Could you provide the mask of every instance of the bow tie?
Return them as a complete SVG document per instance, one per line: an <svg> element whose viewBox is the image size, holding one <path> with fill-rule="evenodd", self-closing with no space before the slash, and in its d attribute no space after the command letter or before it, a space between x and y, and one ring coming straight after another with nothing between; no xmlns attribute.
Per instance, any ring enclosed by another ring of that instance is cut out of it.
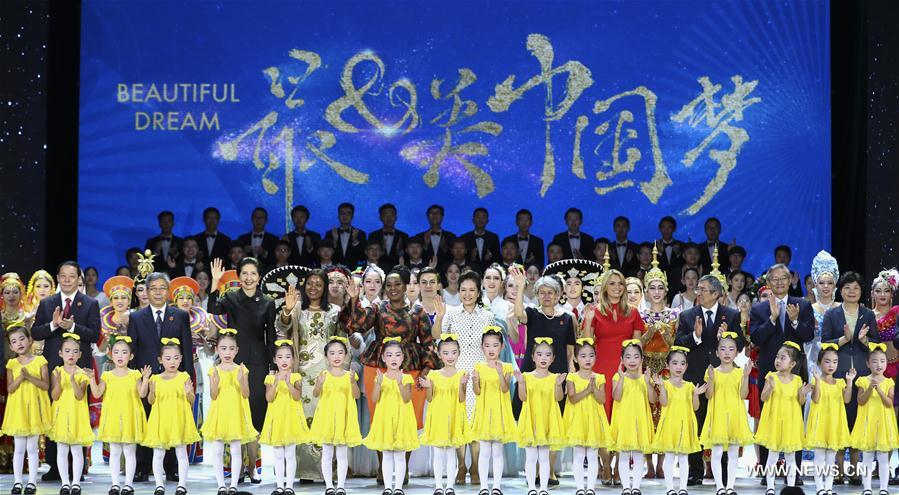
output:
<svg viewBox="0 0 899 495"><path fill-rule="evenodd" d="M521 241L527 241L530 239L527 237L518 237L518 240Z"/></svg>
<svg viewBox="0 0 899 495"><path fill-rule="evenodd" d="M196 264L196 262L185 262L184 265L186 268L187 266L194 267Z"/></svg>
<svg viewBox="0 0 899 495"><path fill-rule="evenodd" d="M479 238L483 238L485 234L479 234L475 233L474 236L477 240Z"/></svg>
<svg viewBox="0 0 899 495"><path fill-rule="evenodd" d="M263 234L253 234L253 238L255 239L256 238L263 238Z"/></svg>
<svg viewBox="0 0 899 495"><path fill-rule="evenodd" d="M204 236L208 239L209 238L215 238L216 236L216 234L206 234L206 236Z"/></svg>
<svg viewBox="0 0 899 495"><path fill-rule="evenodd" d="M663 241L662 243L664 247L672 246L674 243L673 241L669 242L665 242Z"/></svg>
<svg viewBox="0 0 899 495"><path fill-rule="evenodd" d="M579 234L569 234L569 238L572 239L579 239Z"/></svg>
<svg viewBox="0 0 899 495"><path fill-rule="evenodd" d="M172 237L171 236L165 237L167 236L162 236L161 239L163 241L171 241L172 239Z"/></svg>
<svg viewBox="0 0 899 495"><path fill-rule="evenodd" d="M616 242L616 246L622 247L626 247L627 245L627 243L625 242Z"/></svg>
<svg viewBox="0 0 899 495"><path fill-rule="evenodd" d="M350 229L346 228L341 228L340 230L339 228L339 233L350 233L351 231Z"/></svg>
<svg viewBox="0 0 899 495"><path fill-rule="evenodd" d="M433 231L429 234L431 235L435 235L439 236L442 235L442 231Z"/></svg>
<svg viewBox="0 0 899 495"><path fill-rule="evenodd" d="M388 235L394 235L395 233L395 231L383 231L383 235L387 236Z"/></svg>

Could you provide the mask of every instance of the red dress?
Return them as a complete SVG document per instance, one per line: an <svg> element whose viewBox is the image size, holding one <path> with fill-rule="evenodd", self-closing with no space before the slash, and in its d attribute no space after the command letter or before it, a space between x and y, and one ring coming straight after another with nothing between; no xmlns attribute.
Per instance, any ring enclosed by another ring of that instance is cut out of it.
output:
<svg viewBox="0 0 899 495"><path fill-rule="evenodd" d="M599 311L597 306L593 305L593 317L591 325L593 331L596 354L596 360L593 368L594 372L602 374L606 378L605 389L605 407L607 418L611 419L612 411L612 378L618 370L621 360L621 346L624 341L633 338L634 330L642 333L646 328L639 312L636 308L632 308L629 315L618 314L617 322L613 318L613 314L618 313L618 305L614 303L608 315L604 315Z"/></svg>

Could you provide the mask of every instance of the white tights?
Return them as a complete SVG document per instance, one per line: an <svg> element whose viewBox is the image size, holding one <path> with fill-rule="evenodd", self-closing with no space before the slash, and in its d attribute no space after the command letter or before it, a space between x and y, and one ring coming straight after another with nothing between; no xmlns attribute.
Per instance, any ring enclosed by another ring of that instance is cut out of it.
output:
<svg viewBox="0 0 899 495"><path fill-rule="evenodd" d="M639 490L641 481L643 476L644 462L644 454L639 451L621 451L618 459L619 475L623 488L632 490L636 489Z"/></svg>
<svg viewBox="0 0 899 495"><path fill-rule="evenodd" d="M385 489L394 490L401 490L404 482L406 466L406 451L382 451L382 473L384 481Z"/></svg>
<svg viewBox="0 0 899 495"><path fill-rule="evenodd" d="M836 455L836 451L823 449L814 449L815 479L816 491L827 491L832 490L834 475L834 466Z"/></svg>
<svg viewBox="0 0 899 495"><path fill-rule="evenodd" d="M159 448L153 448L152 468L154 481L157 487L165 487L165 473L163 463L166 450ZM188 464L187 445L179 445L174 447L175 453L177 458L179 481L179 486L186 487L189 462ZM234 473L232 473L232 481L234 478Z"/></svg>
<svg viewBox="0 0 899 495"><path fill-rule="evenodd" d="M689 471L688 455L684 454L666 453L663 464L665 481L666 485L666 490L670 491L674 491L674 466L676 460L678 462L679 474L679 490L686 490L687 486Z"/></svg>
<svg viewBox="0 0 899 495"><path fill-rule="evenodd" d="M79 485L81 474L83 470L84 459L82 446L57 443L57 466L61 480L62 486L75 484ZM68 457L71 452L72 459L72 474L74 479L70 479L69 465L69 461Z"/></svg>
<svg viewBox="0 0 899 495"><path fill-rule="evenodd" d="M334 488L333 483L333 460L336 450L337 466L337 488L345 488L345 481L347 476L348 466L348 449L347 445L335 445L323 444L322 449L321 468L325 483L326 488ZM405 465L403 465L402 477L400 483L401 485L404 477ZM403 454L403 461L405 464L405 457Z"/></svg>
<svg viewBox="0 0 899 495"><path fill-rule="evenodd" d="M493 489L500 490L504 465L503 445L501 442L481 441L479 443L480 447L478 459L478 466L480 477L480 486L482 490L488 489L488 475L492 459L493 475Z"/></svg>
<svg viewBox="0 0 899 495"><path fill-rule="evenodd" d="M109 443L109 461L111 480L113 486L120 486L120 473L121 459L123 452L125 459L125 482L123 486L132 486L136 468L136 444Z"/></svg>
<svg viewBox="0 0 899 495"><path fill-rule="evenodd" d="M432 464L435 482L435 488L443 490L448 489L454 489L455 475L456 477L458 466L458 460L456 455L455 448L451 447L444 448L440 447L432 447L433 457ZM444 469L445 467L446 479L445 487L442 483L444 475Z"/></svg>
<svg viewBox="0 0 899 495"><path fill-rule="evenodd" d="M28 457L29 479L28 483L32 484L36 484L39 462L38 445L39 435L31 436L18 436L14 437L14 450L13 461L14 483L22 484L24 464L26 452Z"/></svg>
<svg viewBox="0 0 899 495"><path fill-rule="evenodd" d="M224 470L224 441L216 440L211 443L212 450L211 454L214 472L217 483L219 487L225 487ZM240 441L231 441L229 444L231 459L231 487L237 487L242 462L241 445ZM180 458L179 460L179 474L180 472Z"/></svg>
<svg viewBox="0 0 899 495"><path fill-rule="evenodd" d="M540 482L540 491L546 491L548 487L550 469L549 462L549 446L542 446L540 447L527 447L525 450L526 455L525 468L525 472L529 490L536 490L537 464L539 460Z"/></svg>
<svg viewBox="0 0 899 495"><path fill-rule="evenodd" d="M296 469L296 445L289 445L285 446L276 446L272 447L274 459L275 488L288 488L293 489L293 485ZM326 484L329 479L326 477ZM324 467L324 458L322 464Z"/></svg>
<svg viewBox="0 0 899 495"><path fill-rule="evenodd" d="M595 490L596 483L599 469L598 456L598 449L575 446L573 449L574 458L573 465L573 472L575 480L575 491L585 489L589 490ZM586 474L584 467L584 459L586 456L587 462Z"/></svg>
<svg viewBox="0 0 899 495"><path fill-rule="evenodd" d="M878 471L880 487L880 491L888 491L889 473L890 468L889 463L890 452L872 451L867 451L863 453L862 462L865 467L863 479L864 490L871 490L875 459L878 464Z"/></svg>
<svg viewBox="0 0 899 495"><path fill-rule="evenodd" d="M774 491L775 479L775 468L779 458L780 452L769 451L766 466L766 476L767 488ZM797 473L797 467L795 459L795 451L791 452L784 452L787 483L788 486L795 486L795 481ZM728 464L729 477L730 479L730 461Z"/></svg>
<svg viewBox="0 0 899 495"><path fill-rule="evenodd" d="M727 445L728 463L727 467L728 475L725 486L724 482L721 464L724 451L724 445L713 445L711 449L711 465L714 478L716 485L716 489L734 489L738 467L739 455L739 445ZM776 453L769 456L769 462L773 455L776 461Z"/></svg>

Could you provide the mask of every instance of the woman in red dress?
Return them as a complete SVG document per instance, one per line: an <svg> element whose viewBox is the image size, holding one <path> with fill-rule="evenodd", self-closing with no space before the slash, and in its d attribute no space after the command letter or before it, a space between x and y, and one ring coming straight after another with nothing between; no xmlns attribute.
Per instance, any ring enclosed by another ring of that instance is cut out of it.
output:
<svg viewBox="0 0 899 495"><path fill-rule="evenodd" d="M644 321L636 308L629 307L625 295L625 277L619 270L609 269L601 277L596 294L596 303L586 310L581 337L593 337L596 351L596 360L593 368L594 372L602 374L606 380L605 387L606 401L604 405L607 416L611 421L612 409L612 379L619 368L622 342L629 339L640 338L645 329ZM604 448L600 453L603 471L602 476L603 484L607 486L610 479L610 456Z"/></svg>

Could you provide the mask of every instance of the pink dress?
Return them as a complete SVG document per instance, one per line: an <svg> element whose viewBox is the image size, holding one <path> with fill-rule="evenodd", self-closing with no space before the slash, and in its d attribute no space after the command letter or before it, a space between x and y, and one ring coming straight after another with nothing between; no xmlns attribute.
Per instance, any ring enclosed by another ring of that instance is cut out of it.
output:
<svg viewBox="0 0 899 495"><path fill-rule="evenodd" d="M606 400L604 406L606 410L607 417L611 419L612 413L612 379L619 367L621 359L621 346L624 341L632 338L635 331L644 332L645 325L638 310L630 307L630 315L619 314L616 322L612 315L618 312L618 305L614 304L607 316L600 313L597 306L593 306L593 317L591 325L594 336L594 343L596 351L596 360L593 368L594 372L602 374L606 378L605 389Z"/></svg>

